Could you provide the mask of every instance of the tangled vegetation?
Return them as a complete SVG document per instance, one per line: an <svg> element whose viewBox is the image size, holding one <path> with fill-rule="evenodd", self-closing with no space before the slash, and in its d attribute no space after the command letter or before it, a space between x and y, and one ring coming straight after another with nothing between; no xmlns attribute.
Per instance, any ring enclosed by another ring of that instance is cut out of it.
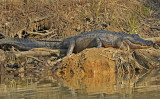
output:
<svg viewBox="0 0 160 99"><path fill-rule="evenodd" d="M0 31L10 36L15 37L20 37L45 38L43 37L50 38L63 38L83 32L87 31L104 29L104 30L124 32L131 33L137 33L143 36L152 36L152 31L150 31L150 23L157 23L157 21L150 19L151 21L147 21L152 15L154 11L151 5L153 1L147 2L147 0L142 1L138 0L109 0L2 0L0 3ZM40 36L36 37L38 32Z"/></svg>

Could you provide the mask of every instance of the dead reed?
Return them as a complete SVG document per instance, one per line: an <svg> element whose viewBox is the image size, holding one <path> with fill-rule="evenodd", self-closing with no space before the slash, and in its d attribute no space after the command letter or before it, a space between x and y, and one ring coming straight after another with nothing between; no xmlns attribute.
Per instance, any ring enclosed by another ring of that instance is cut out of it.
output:
<svg viewBox="0 0 160 99"><path fill-rule="evenodd" d="M52 31L59 36L64 37L77 34L85 31L98 30L104 29L107 30L114 31L118 31L132 33L143 33L142 22L144 22L146 17L147 18L150 14L150 8L146 6L146 1L132 0L133 1L125 0L72 0L1 0L0 3L0 31L7 34L8 35L13 36L20 35L19 32L23 35L22 30L25 31L24 30L28 32L35 32L43 30ZM35 19L38 19L46 16L52 16L50 17L45 19L37 22L34 22Z"/></svg>

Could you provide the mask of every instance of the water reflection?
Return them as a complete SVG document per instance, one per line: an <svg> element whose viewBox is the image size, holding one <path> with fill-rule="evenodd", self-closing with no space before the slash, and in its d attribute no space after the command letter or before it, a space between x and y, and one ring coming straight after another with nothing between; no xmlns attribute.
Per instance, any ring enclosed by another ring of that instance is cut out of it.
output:
<svg viewBox="0 0 160 99"><path fill-rule="evenodd" d="M31 75L28 75L24 77L20 77L13 75L1 75L0 78L0 99L53 99L78 99L76 98L82 99L80 98L87 99L103 99L107 98L112 99L139 99L139 98L143 99L150 98L158 99L160 96L160 70L156 70L149 71L145 71L135 75L129 74L125 74L121 75L115 74L114 73L105 75L98 74L93 76L75 77L74 76L69 78L61 78L57 79L55 76L35 77Z"/></svg>

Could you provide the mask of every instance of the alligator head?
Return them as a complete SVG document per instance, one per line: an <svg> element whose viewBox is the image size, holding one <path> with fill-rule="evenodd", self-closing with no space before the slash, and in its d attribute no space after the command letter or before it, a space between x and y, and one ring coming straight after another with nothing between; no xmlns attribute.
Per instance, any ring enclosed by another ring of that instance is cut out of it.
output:
<svg viewBox="0 0 160 99"><path fill-rule="evenodd" d="M133 34L131 35L126 37L125 40L131 49L135 49L146 48L153 46L153 42L149 40L145 40L141 38L140 38L138 34Z"/></svg>

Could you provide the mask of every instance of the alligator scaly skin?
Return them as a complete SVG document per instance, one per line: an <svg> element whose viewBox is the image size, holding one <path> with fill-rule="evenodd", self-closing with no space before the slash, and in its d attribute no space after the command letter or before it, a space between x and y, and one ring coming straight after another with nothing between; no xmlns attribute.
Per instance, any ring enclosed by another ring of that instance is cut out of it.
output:
<svg viewBox="0 0 160 99"><path fill-rule="evenodd" d="M59 49L68 49L67 52L67 54L71 54L73 52L77 53L87 48L98 47L98 48L103 47L110 47L124 49L126 48L135 49L147 48L153 46L153 42L148 40L145 40L139 37L139 35L135 34L130 34L119 32L114 32L103 30L96 30L98 31L93 31L87 32L77 35L69 37L63 40L50 40L46 41L44 40L26 39L10 38L6 38L0 39L0 45L12 45L17 47L21 50L29 50L33 48L40 48Z"/></svg>
<svg viewBox="0 0 160 99"><path fill-rule="evenodd" d="M0 39L0 45L10 45L15 47L19 49L20 50L29 50L35 48L45 48L54 49L58 48L59 45L61 41L59 40L56 41L55 39L55 41L51 40L41 40L29 39L25 38L27 39L19 38L2 38L4 39Z"/></svg>

